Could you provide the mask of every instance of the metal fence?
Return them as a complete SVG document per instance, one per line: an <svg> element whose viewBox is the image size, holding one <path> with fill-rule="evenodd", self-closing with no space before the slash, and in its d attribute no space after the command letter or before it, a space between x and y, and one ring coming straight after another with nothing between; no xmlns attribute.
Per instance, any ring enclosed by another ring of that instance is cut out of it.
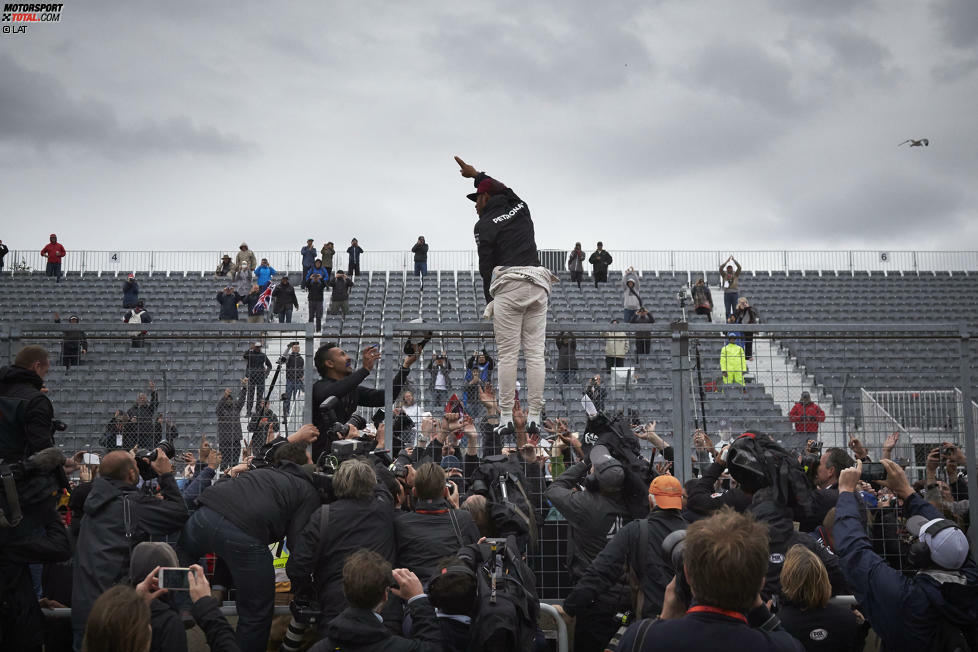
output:
<svg viewBox="0 0 978 652"><path fill-rule="evenodd" d="M810 271L828 273L866 271L883 273L930 272L978 272L978 251L758 250L739 250L732 253L747 272L765 272ZM236 248L227 250L191 251L131 251L69 250L61 265L64 272L91 274L115 274L133 272L176 274L204 274L213 272L225 253L235 258ZM632 265L635 269L663 272L715 272L731 253L726 251L652 250L625 250L612 248L613 262L610 269L622 270ZM409 250L373 251L368 249L362 254L361 271L395 271L414 272L414 256ZM478 253L474 250L429 250L427 266L429 271L478 271ZM4 272L31 271L44 272L46 261L37 250L10 250L5 262ZM277 271L297 271L302 269L299 246L292 250L255 251L259 261L264 256ZM566 269L569 248L541 249L542 263L553 269ZM338 247L334 260L335 268L346 269L348 260L345 248Z"/></svg>

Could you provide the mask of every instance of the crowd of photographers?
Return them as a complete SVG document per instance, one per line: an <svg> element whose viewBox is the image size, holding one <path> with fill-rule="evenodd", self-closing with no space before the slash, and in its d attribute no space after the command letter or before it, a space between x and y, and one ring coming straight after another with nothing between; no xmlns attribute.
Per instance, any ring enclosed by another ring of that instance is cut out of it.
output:
<svg viewBox="0 0 978 652"><path fill-rule="evenodd" d="M690 441L695 476L683 485L671 472L675 452L654 429L595 411L582 433L571 432L564 420L546 420L539 434L527 430L527 416L517 402L513 412L514 434L499 431L496 395L481 376L490 361L476 359L469 409L449 399L434 417L425 417L408 388L422 347L410 346L392 380L397 402L393 431L387 434L381 412L369 424L359 413L389 403L383 391L365 387L380 355L373 347L361 352L359 369L343 349L327 342L315 354L314 421L285 436L257 391L252 394L252 445L242 452L233 448L251 378L221 399L238 427L178 459L164 420L157 419L155 386L113 417L99 461L82 454L66 461L55 446L54 408L42 385L51 361L43 347L26 346L0 374L0 507L0 649L102 649L187 650L186 628L199 624L212 650L265 650L272 639L284 649L544 649L535 573L541 570L541 532L555 512L568 524L566 567L574 584L559 610L572 628L575 650L728 650L740 644L773 650L862 650L871 629L885 650L974 649L978 616L978 568L969 552L964 453L949 442L929 452L924 480L914 486L892 454L899 436L888 438L877 461L857 438L845 449L822 450L814 439L801 451L789 451L758 431L714 442L701 430ZM450 366L436 354L424 372L437 390L450 391ZM221 613L219 599L230 594L237 605L234 629ZM44 616L42 608L71 607L71 620ZM274 606L289 602L288 624L275 621ZM831 596L854 596L854 605L830 601ZM78 471L82 482L70 486L66 475ZM146 440L156 448L127 450ZM185 463L179 483L174 462ZM262 373L267 361L252 355Z"/></svg>

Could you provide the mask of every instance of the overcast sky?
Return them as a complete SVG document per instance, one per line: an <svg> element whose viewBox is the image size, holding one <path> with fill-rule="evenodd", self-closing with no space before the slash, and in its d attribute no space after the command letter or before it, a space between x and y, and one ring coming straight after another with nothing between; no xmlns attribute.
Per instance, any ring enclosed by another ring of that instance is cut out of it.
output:
<svg viewBox="0 0 978 652"><path fill-rule="evenodd" d="M423 233L433 249L471 249L475 213L451 155L456 154L513 187L531 207L541 248L603 241L614 249L839 248L978 249L978 3L974 0L729 0L502 2L75 2L67 1L60 23L31 25L26 35L0 34L0 238L12 248L40 248L54 230L69 249L228 249L244 238L257 250L299 247L307 237L346 244L355 235L366 250L406 249ZM930 148L896 147L907 138L930 138Z"/></svg>

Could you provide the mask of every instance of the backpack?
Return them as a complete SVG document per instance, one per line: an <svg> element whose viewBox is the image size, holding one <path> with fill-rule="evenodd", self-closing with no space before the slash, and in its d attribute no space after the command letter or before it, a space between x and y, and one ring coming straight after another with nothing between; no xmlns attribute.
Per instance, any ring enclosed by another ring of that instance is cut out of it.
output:
<svg viewBox="0 0 978 652"><path fill-rule="evenodd" d="M515 537L504 539L489 539L485 543L467 545L459 551L458 556L476 575L476 606L470 629L469 652L524 651L535 649L537 622L540 609L533 572L518 553Z"/></svg>
<svg viewBox="0 0 978 652"><path fill-rule="evenodd" d="M497 534L501 537L515 536L521 544L535 546L538 534L536 513L525 489L526 480L518 464L505 455L486 456L473 474L471 481L472 492L486 497L488 509Z"/></svg>
<svg viewBox="0 0 978 652"><path fill-rule="evenodd" d="M974 624L964 627L957 623L953 622L943 615L942 609L938 605L933 604L938 615L936 634L925 652L978 652L978 625ZM928 577L928 579L938 583L941 595L946 603L958 605L973 604L978 602L978 587L972 585L941 582L938 578ZM917 576L928 575L927 570Z"/></svg>

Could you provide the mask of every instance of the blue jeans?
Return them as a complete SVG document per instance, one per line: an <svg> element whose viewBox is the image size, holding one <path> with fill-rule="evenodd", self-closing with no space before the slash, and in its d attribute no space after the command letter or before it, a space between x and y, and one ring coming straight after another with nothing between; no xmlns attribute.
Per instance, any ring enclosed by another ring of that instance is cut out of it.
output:
<svg viewBox="0 0 978 652"><path fill-rule="evenodd" d="M279 323L292 323L292 315L293 309L290 307L286 309L277 313Z"/></svg>
<svg viewBox="0 0 978 652"><path fill-rule="evenodd" d="M725 318L727 318L735 312L736 307L739 297L739 292L728 292L724 291Z"/></svg>
<svg viewBox="0 0 978 652"><path fill-rule="evenodd" d="M262 541L244 532L218 513L205 506L197 510L186 523L178 545L185 563L191 563L208 552L213 552L224 560L231 572L236 589L236 600L239 618L236 633L237 642L242 652L264 652L268 642L273 615L274 603L275 577L271 552Z"/></svg>
<svg viewBox="0 0 978 652"><path fill-rule="evenodd" d="M420 262L416 261L414 264L414 276L427 276L427 262Z"/></svg>
<svg viewBox="0 0 978 652"><path fill-rule="evenodd" d="M62 265L59 261L58 263L48 262L46 265L46 276L52 276L56 277L56 281L60 283L61 277L61 269Z"/></svg>
<svg viewBox="0 0 978 652"><path fill-rule="evenodd" d="M287 380L284 394L285 398L283 400L283 418L286 419L289 417L289 411L292 401L294 401L298 394L303 388L303 381L299 380Z"/></svg>
<svg viewBox="0 0 978 652"><path fill-rule="evenodd" d="M624 323L630 323L632 318L636 313L638 311L634 310L625 308L623 311Z"/></svg>

